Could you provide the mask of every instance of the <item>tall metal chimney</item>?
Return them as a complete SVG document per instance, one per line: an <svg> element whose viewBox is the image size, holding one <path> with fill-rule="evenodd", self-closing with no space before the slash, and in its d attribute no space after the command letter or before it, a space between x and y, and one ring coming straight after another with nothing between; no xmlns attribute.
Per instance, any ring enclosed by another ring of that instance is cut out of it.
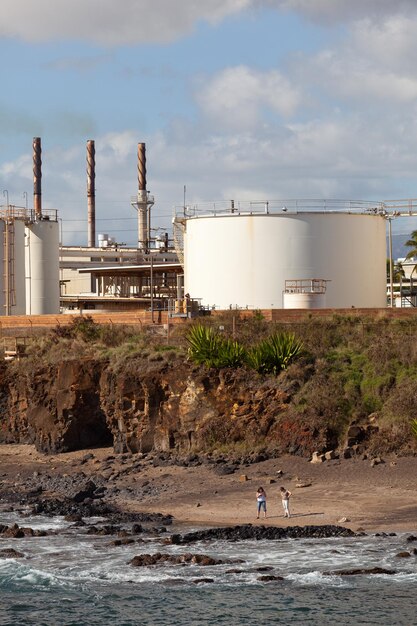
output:
<svg viewBox="0 0 417 626"><path fill-rule="evenodd" d="M95 223L95 144L94 140L87 140L87 189L88 211L88 247L95 247L96 240Z"/></svg>
<svg viewBox="0 0 417 626"><path fill-rule="evenodd" d="M138 143L138 149L137 154L138 162L137 166L138 172L138 195L137 199L138 217L138 245L144 252L148 252L149 243L148 220L148 209L146 184L146 148L145 143Z"/></svg>
<svg viewBox="0 0 417 626"><path fill-rule="evenodd" d="M42 172L41 171L42 162L41 157L41 138L37 137L33 137L33 170L34 192L34 197L33 202L35 215L39 220L42 216L42 206L41 183Z"/></svg>

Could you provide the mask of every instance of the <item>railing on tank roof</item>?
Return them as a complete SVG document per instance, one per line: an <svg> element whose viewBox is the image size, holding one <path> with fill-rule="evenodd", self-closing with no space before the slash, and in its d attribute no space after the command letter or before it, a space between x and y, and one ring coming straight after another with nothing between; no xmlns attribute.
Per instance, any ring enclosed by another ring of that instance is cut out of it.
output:
<svg viewBox="0 0 417 626"><path fill-rule="evenodd" d="M410 216L417 215L417 199L400 199L398 200L388 200L383 203L385 211L389 214L396 216Z"/></svg>
<svg viewBox="0 0 417 626"><path fill-rule="evenodd" d="M41 216L40 221L49 221L56 222L58 221L57 214L57 210L55 209L42 209L42 213ZM34 210L30 210L30 221L39 221L39 219L36 215Z"/></svg>
<svg viewBox="0 0 417 626"><path fill-rule="evenodd" d="M241 201L227 200L210 203L203 203L174 207L174 218L191 218L207 216L226 215L278 214L283 213L314 212L337 212L367 214L372 213L384 215L387 209L384 202L378 201L346 200L330 199L283 199L279 200ZM417 201L415 201L414 209L417 209Z"/></svg>
<svg viewBox="0 0 417 626"><path fill-rule="evenodd" d="M0 220L19 220L29 222L39 221L39 218L37 218L34 210L10 204L8 205L0 205ZM41 220L57 222L57 210L53 209L43 209L42 212Z"/></svg>
<svg viewBox="0 0 417 626"><path fill-rule="evenodd" d="M189 218L211 216L232 215L273 214L307 212L337 212L367 214L377 214L387 218L403 216L417 216L417 199L406 199L379 201L364 201L328 199L294 199L266 201L221 201L210 203L203 203L174 207L174 220L179 221Z"/></svg>
<svg viewBox="0 0 417 626"><path fill-rule="evenodd" d="M6 205L0 205L0 220L20 220L27 221L28 211L26 208L20 207L10 204Z"/></svg>

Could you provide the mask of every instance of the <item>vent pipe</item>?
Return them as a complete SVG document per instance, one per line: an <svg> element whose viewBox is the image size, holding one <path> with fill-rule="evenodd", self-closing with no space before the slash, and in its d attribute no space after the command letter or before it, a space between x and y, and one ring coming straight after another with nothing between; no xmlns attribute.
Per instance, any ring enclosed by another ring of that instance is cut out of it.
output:
<svg viewBox="0 0 417 626"><path fill-rule="evenodd" d="M41 137L33 137L33 171L34 193L34 197L33 201L35 216L38 220L42 218L42 207L41 184L41 179L42 175L41 168L42 164L41 155Z"/></svg>
<svg viewBox="0 0 417 626"><path fill-rule="evenodd" d="M137 200L138 214L138 242L139 248L148 253L149 245L148 218L148 211L146 173L146 148L145 143L138 143L138 149L137 154L138 162L137 166L138 172L138 196Z"/></svg>
<svg viewBox="0 0 417 626"><path fill-rule="evenodd" d="M94 140L87 140L87 189L88 211L88 247L95 247L96 234L95 229L95 144Z"/></svg>

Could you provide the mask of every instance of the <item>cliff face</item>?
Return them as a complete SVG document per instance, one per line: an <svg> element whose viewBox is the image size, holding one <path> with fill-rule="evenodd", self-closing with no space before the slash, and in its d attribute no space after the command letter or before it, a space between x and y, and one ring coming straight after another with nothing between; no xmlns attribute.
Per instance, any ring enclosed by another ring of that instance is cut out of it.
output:
<svg viewBox="0 0 417 626"><path fill-rule="evenodd" d="M12 376L4 367L1 373L0 394L1 417L1 441L9 442L34 443L37 449L49 453L73 450L111 442L111 438L106 422L106 417L101 408L99 394L99 383L102 364L90 361L69 361L56 366L52 366Z"/></svg>
<svg viewBox="0 0 417 626"><path fill-rule="evenodd" d="M244 368L215 371L194 366L178 356L170 360L161 356L153 359L133 357L116 366L110 361L86 358L36 367L36 363L23 362L0 366L0 443L33 443L39 451L49 454L112 444L116 453L128 452L171 451L181 454L225 448L237 443L244 452L264 447L276 454L289 452L304 455L359 444L358 452L362 451L370 438L375 440L377 452L385 450L407 452L416 450L408 430L397 427L378 433L376 412L353 420L345 410L346 391L322 374L319 365L297 364L277 377L264 377ZM353 423L358 433L354 438L349 434Z"/></svg>
<svg viewBox="0 0 417 626"><path fill-rule="evenodd" d="M225 370L219 373L194 367L184 362L168 362L143 363L133 360L117 371L113 371L108 362L92 360L69 361L56 365L18 373L3 367L0 372L0 442L34 443L37 449L46 453L54 453L113 443L116 452L147 452L151 450L187 452L235 442L244 442L250 446L262 443L279 447L281 430L286 431L285 419L289 396L277 379L262 380L251 372ZM307 428L307 439L301 452L309 452L309 447L316 449L312 429ZM296 443L297 435L286 439L286 446ZM301 436L306 438L305 428L301 427Z"/></svg>

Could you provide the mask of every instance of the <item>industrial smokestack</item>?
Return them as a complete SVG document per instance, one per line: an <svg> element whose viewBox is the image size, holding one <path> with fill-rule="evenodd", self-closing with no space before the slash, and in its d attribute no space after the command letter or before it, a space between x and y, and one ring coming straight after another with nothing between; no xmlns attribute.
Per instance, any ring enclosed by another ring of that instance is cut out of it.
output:
<svg viewBox="0 0 417 626"><path fill-rule="evenodd" d="M145 143L138 143L138 149L137 153L138 157L138 204L138 245L144 252L148 252L149 237L148 226L148 211L146 173L146 150Z"/></svg>
<svg viewBox="0 0 417 626"><path fill-rule="evenodd" d="M95 247L96 236L95 229L95 144L94 140L87 140L87 188L88 210L88 247Z"/></svg>
<svg viewBox="0 0 417 626"><path fill-rule="evenodd" d="M35 216L40 219L42 216L42 208L41 185L41 179L42 175L41 168L42 164L41 157L41 138L37 137L33 137L33 170L34 192L34 197L33 201Z"/></svg>
<svg viewBox="0 0 417 626"><path fill-rule="evenodd" d="M138 143L138 191L146 191L146 147L145 143Z"/></svg>

